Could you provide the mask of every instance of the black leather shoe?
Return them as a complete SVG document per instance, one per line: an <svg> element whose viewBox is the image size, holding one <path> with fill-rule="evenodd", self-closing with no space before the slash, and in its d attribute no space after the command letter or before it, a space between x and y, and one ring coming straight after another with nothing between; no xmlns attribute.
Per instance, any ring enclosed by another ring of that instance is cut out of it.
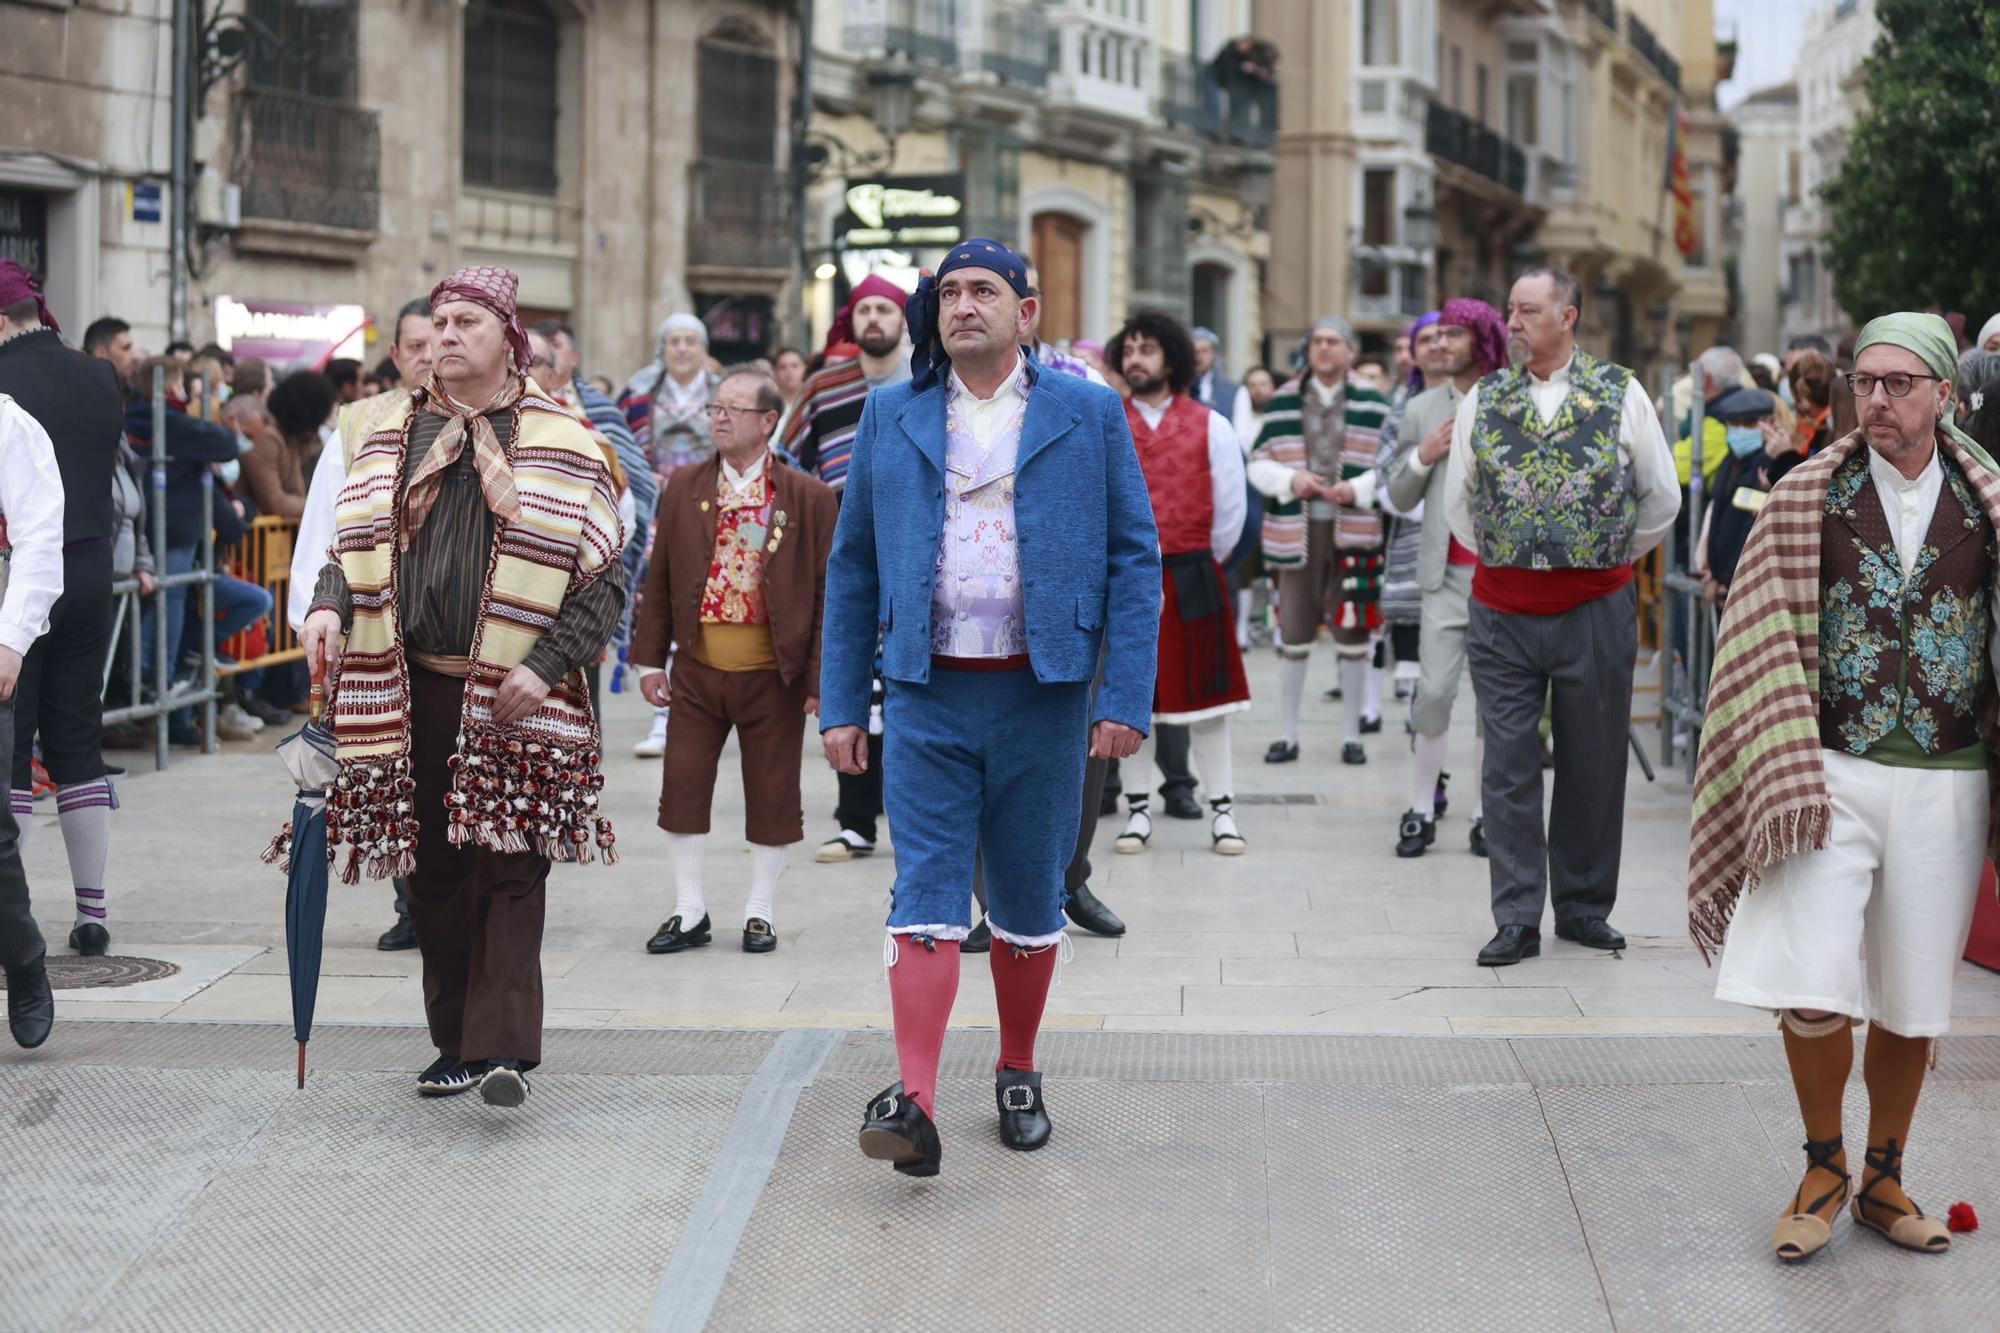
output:
<svg viewBox="0 0 2000 1333"><path fill-rule="evenodd" d="M1281 740L1271 744L1264 758L1265 763L1272 764L1294 762L1298 760L1300 752L1298 744Z"/></svg>
<svg viewBox="0 0 2000 1333"><path fill-rule="evenodd" d="M1324 692L1323 697L1326 701L1335 702L1342 700L1343 696L1343 688L1337 685Z"/></svg>
<svg viewBox="0 0 2000 1333"><path fill-rule="evenodd" d="M70 948L81 956L96 957L105 955L109 946L108 929L101 923L93 921L76 924L70 933L68 941Z"/></svg>
<svg viewBox="0 0 2000 1333"><path fill-rule="evenodd" d="M53 994L44 959L38 958L26 967L6 969L9 1028L13 1038L19 1046L30 1050L44 1043L50 1034L54 1016Z"/></svg>
<svg viewBox="0 0 2000 1333"><path fill-rule="evenodd" d="M1426 818L1410 810L1402 816L1399 828L1399 839L1394 852L1400 858L1408 859L1422 856L1435 841L1436 831L1434 819Z"/></svg>
<svg viewBox="0 0 2000 1333"><path fill-rule="evenodd" d="M960 953L989 953L992 945L992 935L988 922L983 918L960 944Z"/></svg>
<svg viewBox="0 0 2000 1333"><path fill-rule="evenodd" d="M1479 953L1477 960L1479 966L1494 967L1511 965L1540 954L1540 936L1538 927L1511 924L1500 927L1494 938Z"/></svg>
<svg viewBox="0 0 2000 1333"><path fill-rule="evenodd" d="M377 946L380 951L399 951L415 948L417 943L410 915L405 914L400 916L395 924L378 938Z"/></svg>
<svg viewBox="0 0 2000 1333"><path fill-rule="evenodd" d="M1343 744L1341 755L1342 764L1353 766L1365 765L1368 761L1364 746L1358 742L1348 742Z"/></svg>
<svg viewBox="0 0 2000 1333"><path fill-rule="evenodd" d="M1442 818L1448 812L1448 796L1447 787L1451 775L1447 773L1440 773L1434 792L1434 802L1435 818Z"/></svg>
<svg viewBox="0 0 2000 1333"><path fill-rule="evenodd" d="M752 917L746 921L743 931L742 947L745 952L756 953L769 953L777 948L777 938L770 923L766 919Z"/></svg>
<svg viewBox="0 0 2000 1333"><path fill-rule="evenodd" d="M1043 1100L1041 1073L1002 1068L996 1074L996 1098L999 1110L1000 1138L1007 1147L1023 1151L1037 1150L1047 1142L1052 1128Z"/></svg>
<svg viewBox="0 0 2000 1333"><path fill-rule="evenodd" d="M1101 796L1098 809L1098 818L1108 817L1118 813L1120 792L1107 786Z"/></svg>
<svg viewBox="0 0 2000 1333"><path fill-rule="evenodd" d="M1371 718L1365 716L1360 720L1359 728L1362 734L1379 734L1383 729L1383 719L1379 716Z"/></svg>
<svg viewBox="0 0 2000 1333"><path fill-rule="evenodd" d="M1203 817L1203 810L1199 804L1187 790L1176 789L1165 795L1164 801L1164 811L1169 817L1185 820L1195 820Z"/></svg>
<svg viewBox="0 0 2000 1333"><path fill-rule="evenodd" d="M870 1101L859 1136L859 1145L864 1155L872 1159L890 1161L897 1172L916 1177L928 1177L938 1175L941 1159L941 1144L934 1124L919 1105L905 1097L903 1085L899 1080Z"/></svg>
<svg viewBox="0 0 2000 1333"><path fill-rule="evenodd" d="M1126 924L1084 884L1065 895L1064 910L1070 921L1083 930L1105 937L1118 938L1126 932Z"/></svg>
<svg viewBox="0 0 2000 1333"><path fill-rule="evenodd" d="M1614 951L1626 949L1626 941L1622 934L1610 926L1606 918L1595 916L1581 916L1568 920L1558 918L1555 928L1557 938L1601 950Z"/></svg>
<svg viewBox="0 0 2000 1333"><path fill-rule="evenodd" d="M1485 858L1489 855L1486 836L1483 830L1483 818L1473 820L1469 835L1469 845L1471 853L1477 857Z"/></svg>
<svg viewBox="0 0 2000 1333"><path fill-rule="evenodd" d="M668 954L711 943L711 928L709 915L705 912L699 923L690 928L683 928L682 919L678 914L667 919L646 943L646 951L651 954Z"/></svg>

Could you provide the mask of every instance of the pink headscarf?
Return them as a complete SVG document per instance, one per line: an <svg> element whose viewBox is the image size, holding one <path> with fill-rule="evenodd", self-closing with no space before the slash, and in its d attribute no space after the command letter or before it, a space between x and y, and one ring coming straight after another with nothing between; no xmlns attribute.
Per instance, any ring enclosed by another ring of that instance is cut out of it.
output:
<svg viewBox="0 0 2000 1333"><path fill-rule="evenodd" d="M36 302L38 310L37 318L41 325L60 334L60 329L48 307L42 291L32 274L14 260L0 260L0 307L9 306L31 299Z"/></svg>
<svg viewBox="0 0 2000 1333"><path fill-rule="evenodd" d="M526 376L533 361L528 339L517 313L518 277L512 270L498 266L478 266L459 269L437 284L430 294L430 304L434 310L443 303L454 300L466 300L489 310L502 320L508 345L514 355L515 373Z"/></svg>
<svg viewBox="0 0 2000 1333"><path fill-rule="evenodd" d="M1484 301L1467 298L1455 298L1445 303L1438 320L1439 327L1465 327L1472 332L1475 365L1481 375L1490 374L1508 365L1506 321L1499 311Z"/></svg>

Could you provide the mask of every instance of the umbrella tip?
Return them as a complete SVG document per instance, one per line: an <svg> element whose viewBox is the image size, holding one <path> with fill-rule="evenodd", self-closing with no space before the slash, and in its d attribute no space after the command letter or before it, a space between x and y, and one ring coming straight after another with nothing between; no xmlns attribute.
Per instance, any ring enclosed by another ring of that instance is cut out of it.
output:
<svg viewBox="0 0 2000 1333"><path fill-rule="evenodd" d="M298 1041L297 1068L297 1088L302 1089L305 1081L306 1051L306 1045L305 1041Z"/></svg>

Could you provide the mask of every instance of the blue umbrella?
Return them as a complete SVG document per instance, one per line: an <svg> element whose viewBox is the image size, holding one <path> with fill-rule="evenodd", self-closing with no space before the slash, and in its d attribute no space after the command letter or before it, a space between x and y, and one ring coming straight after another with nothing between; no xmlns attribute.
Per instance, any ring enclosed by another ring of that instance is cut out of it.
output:
<svg viewBox="0 0 2000 1333"><path fill-rule="evenodd" d="M287 956L291 985L295 1036L298 1044L298 1087L304 1087L306 1046L310 1036L321 970L328 886L326 791L337 773L334 736L321 719L322 691L317 678L312 687L311 720L276 748L296 783L297 793L289 831L288 881L285 912Z"/></svg>

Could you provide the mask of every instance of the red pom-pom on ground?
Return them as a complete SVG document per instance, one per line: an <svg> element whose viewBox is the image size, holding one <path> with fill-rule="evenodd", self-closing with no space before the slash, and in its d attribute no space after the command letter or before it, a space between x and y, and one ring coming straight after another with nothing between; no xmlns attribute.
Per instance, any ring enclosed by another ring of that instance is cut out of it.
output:
<svg viewBox="0 0 2000 1333"><path fill-rule="evenodd" d="M1979 1229L1979 1219L1973 1206L1964 1202L1953 1203L1948 1211L1947 1218L1948 1229L1953 1232L1971 1232Z"/></svg>

